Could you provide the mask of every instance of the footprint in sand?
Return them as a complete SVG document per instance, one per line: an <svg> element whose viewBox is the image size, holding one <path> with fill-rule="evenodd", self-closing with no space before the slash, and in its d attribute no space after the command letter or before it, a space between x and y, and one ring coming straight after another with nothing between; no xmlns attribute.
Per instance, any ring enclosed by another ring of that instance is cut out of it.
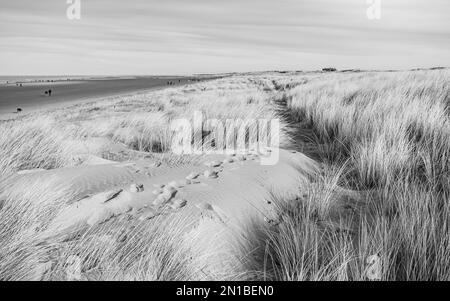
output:
<svg viewBox="0 0 450 301"><path fill-rule="evenodd" d="M133 209L134 208L130 205L125 205L120 209L121 211L121 213L127 213L132 211Z"/></svg>
<svg viewBox="0 0 450 301"><path fill-rule="evenodd" d="M185 206L186 206L187 202L185 199L177 199L175 200L169 205L171 209L176 210L181 208Z"/></svg>
<svg viewBox="0 0 450 301"><path fill-rule="evenodd" d="M180 188L184 186L183 185L181 182L177 181L172 181L170 182L166 185L172 187L176 189L176 188Z"/></svg>
<svg viewBox="0 0 450 301"><path fill-rule="evenodd" d="M138 220L142 221L150 219L155 217L156 215L156 213L152 210L150 210L143 213L143 214L139 216Z"/></svg>
<svg viewBox="0 0 450 301"><path fill-rule="evenodd" d="M132 210L129 215L131 218L136 216L137 215L141 214L146 208L147 207L138 207L134 206L132 209Z"/></svg>
<svg viewBox="0 0 450 301"><path fill-rule="evenodd" d="M175 187L168 185L164 187L163 192L163 193L170 194L174 194L178 191L177 190Z"/></svg>
<svg viewBox="0 0 450 301"><path fill-rule="evenodd" d="M222 162L221 161L213 160L215 161L205 162L204 164L209 167L217 167L221 166Z"/></svg>
<svg viewBox="0 0 450 301"><path fill-rule="evenodd" d="M196 172L191 172L187 177L186 175L185 180L181 181L186 185L188 185L200 183L200 182L196 180L200 175L200 174Z"/></svg>
<svg viewBox="0 0 450 301"><path fill-rule="evenodd" d="M155 162L149 167L157 167L161 166L161 162Z"/></svg>
<svg viewBox="0 0 450 301"><path fill-rule="evenodd" d="M213 217L217 218L220 222L225 223L226 216L224 215L223 211L218 208L216 210L215 206L211 205L212 204L205 202L201 202L203 203L196 204L196 207L203 211L205 211L209 212L212 216Z"/></svg>
<svg viewBox="0 0 450 301"><path fill-rule="evenodd" d="M204 202L196 204L196 208L197 207L202 210L211 210L212 212L213 208L212 205L206 202Z"/></svg>
<svg viewBox="0 0 450 301"><path fill-rule="evenodd" d="M233 163L234 161L235 160L231 157L227 158L226 157L223 161L224 165L226 163Z"/></svg>
<svg viewBox="0 0 450 301"><path fill-rule="evenodd" d="M199 175L199 173L193 172L192 172L187 176L186 177L187 180L192 180L196 179Z"/></svg>
<svg viewBox="0 0 450 301"><path fill-rule="evenodd" d="M197 184L201 182L197 180L192 179L194 180L186 180L186 183L189 185L193 184Z"/></svg>
<svg viewBox="0 0 450 301"><path fill-rule="evenodd" d="M159 194L155 200L154 200L152 204L155 206L161 206L165 204L169 201L171 197L164 194Z"/></svg>
<svg viewBox="0 0 450 301"><path fill-rule="evenodd" d="M162 193L164 191L161 189L156 189L151 192L155 195L158 195Z"/></svg>
<svg viewBox="0 0 450 301"><path fill-rule="evenodd" d="M130 204L121 204L121 205L111 209L111 213L112 212L114 217L119 216L122 214L130 212L134 209L133 208Z"/></svg>
<svg viewBox="0 0 450 301"><path fill-rule="evenodd" d="M246 159L247 158L243 155L239 155L235 157L240 161L245 161Z"/></svg>
<svg viewBox="0 0 450 301"><path fill-rule="evenodd" d="M173 198L177 192L177 191L178 190L171 186L166 186L163 190L163 192L157 196L155 200L153 201L153 205L158 206L160 206L165 204Z"/></svg>
<svg viewBox="0 0 450 301"><path fill-rule="evenodd" d="M180 180L179 183L181 186L182 187L186 186L190 184L191 184L191 180L183 179L184 180Z"/></svg>
<svg viewBox="0 0 450 301"><path fill-rule="evenodd" d="M206 170L205 172L204 170L204 174L203 172L204 177L209 178L218 178L218 174L217 171L211 170Z"/></svg>
<svg viewBox="0 0 450 301"><path fill-rule="evenodd" d="M252 160L258 160L259 158L259 154L252 154L248 157Z"/></svg>
<svg viewBox="0 0 450 301"><path fill-rule="evenodd" d="M135 184L135 183L130 185L130 192L136 193L144 191L144 185L142 184Z"/></svg>

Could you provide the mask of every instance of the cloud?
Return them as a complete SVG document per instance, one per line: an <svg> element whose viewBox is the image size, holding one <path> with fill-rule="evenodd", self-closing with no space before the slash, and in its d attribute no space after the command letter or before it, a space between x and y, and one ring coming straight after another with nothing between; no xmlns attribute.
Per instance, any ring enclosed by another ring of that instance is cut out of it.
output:
<svg viewBox="0 0 450 301"><path fill-rule="evenodd" d="M66 18L66 0L33 1L29 0L14 1L0 0L0 62L3 74L47 74L51 73L78 74L134 74L216 72L275 69L316 69L326 65L354 68L406 68L439 65L449 66L450 32L450 22L446 15L450 6L448 0L414 1L398 0L381 0L382 18L376 21L369 21L366 16L367 5L365 0L283 0L279 1L257 0L166 0L162 1L148 0L123 1L115 0L81 0L81 21L71 21Z"/></svg>

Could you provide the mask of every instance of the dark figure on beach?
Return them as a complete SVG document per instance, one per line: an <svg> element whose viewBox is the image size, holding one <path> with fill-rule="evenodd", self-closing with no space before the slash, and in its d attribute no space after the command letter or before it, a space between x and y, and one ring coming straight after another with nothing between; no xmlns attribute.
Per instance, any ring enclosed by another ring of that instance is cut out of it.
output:
<svg viewBox="0 0 450 301"><path fill-rule="evenodd" d="M46 96L47 94L48 96L48 91L47 90L44 92Z"/></svg>
<svg viewBox="0 0 450 301"><path fill-rule="evenodd" d="M50 95L51 97L52 90L48 90L49 97Z"/></svg>
<svg viewBox="0 0 450 301"><path fill-rule="evenodd" d="M22 109L21 108L17 108L17 113L22 112Z"/></svg>

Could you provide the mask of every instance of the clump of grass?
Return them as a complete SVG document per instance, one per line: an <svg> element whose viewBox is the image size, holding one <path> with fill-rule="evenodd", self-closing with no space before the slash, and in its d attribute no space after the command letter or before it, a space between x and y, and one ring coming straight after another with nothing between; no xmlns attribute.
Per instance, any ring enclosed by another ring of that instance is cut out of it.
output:
<svg viewBox="0 0 450 301"><path fill-rule="evenodd" d="M343 180L341 170L327 170L317 176L311 183L301 187L302 197L294 199L287 199L283 196L273 195L270 201L275 210L275 218L263 221L255 219L248 226L244 242L243 250L247 250L251 259L246 265L249 270L258 271L257 275L260 280L294 281L317 280L345 280L364 279L362 269L364 268L354 246L356 235L352 228L354 222L354 215L339 215L340 207L344 207L347 196L339 186Z"/></svg>
<svg viewBox="0 0 450 301"><path fill-rule="evenodd" d="M450 182L450 121L448 110L450 85L448 70L393 73L375 73L352 75L333 75L321 80L311 81L292 90L287 105L292 119L312 130L325 167L343 168L341 185L359 191L365 204L370 205L370 212L359 212L358 225L353 227L358 239L349 244L349 237L323 235L324 230L317 230L317 223L311 225L308 210L301 209L304 200L295 208L283 206L278 210L288 218L275 232L267 234L268 256L274 259L275 279L364 279L365 259L372 254L379 256L383 265L381 280L445 280L450 278L449 262L450 246L449 210ZM314 203L323 204L326 197L315 194L317 199ZM327 245L325 254L322 245Z"/></svg>
<svg viewBox="0 0 450 301"><path fill-rule="evenodd" d="M444 71L431 71L396 73L374 73L345 76L341 75L332 77L327 80L311 82L291 90L289 107L294 118L311 126L319 143L334 146L323 149L329 151L322 154L332 165L336 158L336 153L345 154L352 162L359 175L358 181L366 186L384 185L395 177L407 177L413 173L416 177L420 174L427 178L423 173L430 169L439 169L434 171L443 176L450 171L448 161L450 146L450 122L447 108L450 86L448 79L448 71ZM432 159L432 164L424 168L424 158Z"/></svg>
<svg viewBox="0 0 450 301"><path fill-rule="evenodd" d="M63 144L64 136L59 131L55 130L55 123L50 119L45 119L17 122L5 122L0 124L0 177L5 177L14 172L19 170L40 168L45 169L49 169L61 167L67 163L67 159L70 155L70 150Z"/></svg>

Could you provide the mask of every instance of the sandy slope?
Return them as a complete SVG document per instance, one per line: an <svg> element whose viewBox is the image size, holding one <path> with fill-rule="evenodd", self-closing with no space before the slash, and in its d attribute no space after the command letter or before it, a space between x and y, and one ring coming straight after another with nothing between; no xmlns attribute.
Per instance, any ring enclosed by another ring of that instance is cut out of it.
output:
<svg viewBox="0 0 450 301"><path fill-rule="evenodd" d="M96 164L45 171L41 170L22 172L15 177L3 192L14 199L16 194L23 195L28 187L34 190L38 187L45 189L49 187L73 196L65 208L50 224L45 234L50 236L62 233L70 228L92 226L104 223L112 219L123 218L143 220L153 218L158 215L197 211L206 215L222 223L233 223L251 217L258 216L274 223L277 217L272 216L270 200L272 195L295 196L299 194L302 181L306 181L308 176L314 173L316 166L313 161L300 153L284 150L280 150L280 161L275 165L264 166L260 164L261 153L255 152L244 155L206 155L197 162L174 167L165 165L150 159L145 159L123 163L101 160Z"/></svg>

